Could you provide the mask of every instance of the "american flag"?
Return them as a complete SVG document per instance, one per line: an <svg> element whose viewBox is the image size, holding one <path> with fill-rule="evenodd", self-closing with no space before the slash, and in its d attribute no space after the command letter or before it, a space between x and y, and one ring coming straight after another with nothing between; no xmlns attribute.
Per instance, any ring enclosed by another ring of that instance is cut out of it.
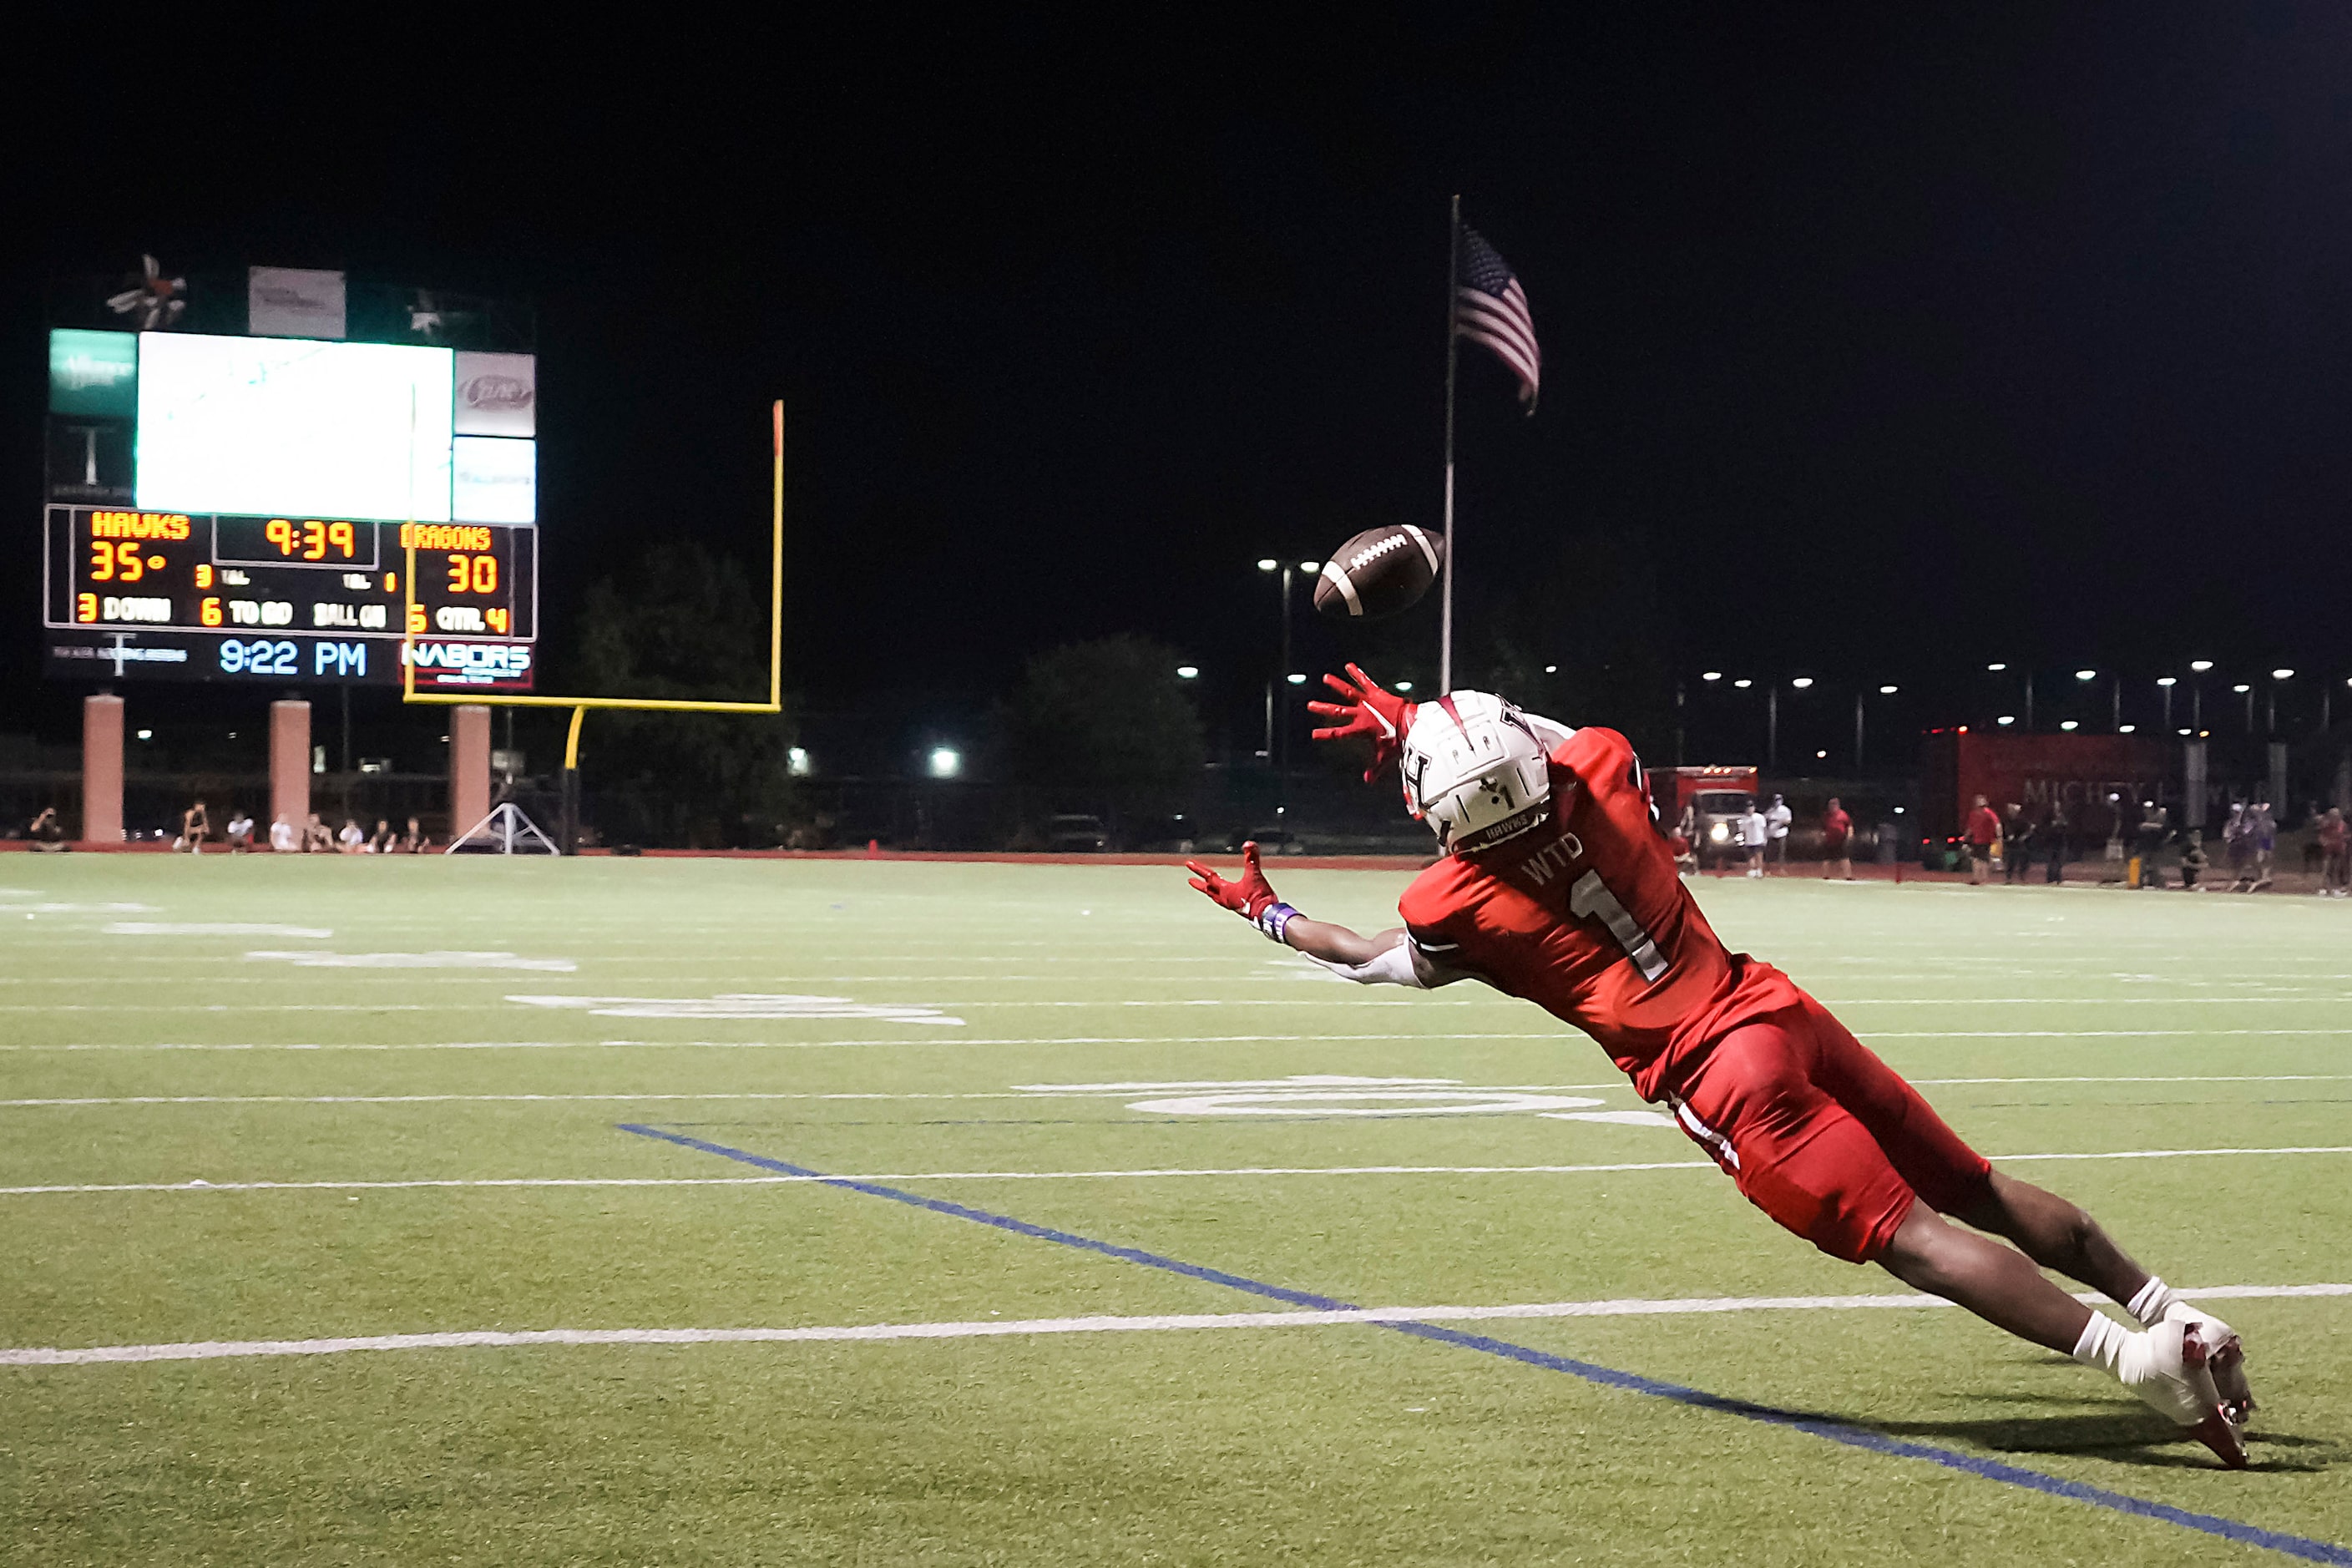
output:
<svg viewBox="0 0 2352 1568"><path fill-rule="evenodd" d="M1532 414L1539 388L1540 353L1526 294L1510 268L1490 245L1475 232L1464 226L1457 230L1456 288L1454 316L1455 334L1486 346L1497 356L1520 382L1519 399Z"/></svg>

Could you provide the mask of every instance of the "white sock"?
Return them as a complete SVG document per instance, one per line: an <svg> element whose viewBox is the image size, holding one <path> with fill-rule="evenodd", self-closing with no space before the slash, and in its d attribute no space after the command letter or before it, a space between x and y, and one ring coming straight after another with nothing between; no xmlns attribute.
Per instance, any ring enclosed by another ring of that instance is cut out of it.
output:
<svg viewBox="0 0 2352 1568"><path fill-rule="evenodd" d="M2171 1323L2137 1332L2094 1310L2072 1354L2079 1363L2114 1376L2128 1391L2179 1426L2193 1426L2203 1416L2211 1400L2210 1382L2181 1365L2179 1327Z"/></svg>
<svg viewBox="0 0 2352 1568"><path fill-rule="evenodd" d="M2071 1355L2079 1363L2121 1379L2123 1375L2121 1363L2128 1340L2135 1337L2119 1323L2095 1310L2091 1314Z"/></svg>
<svg viewBox="0 0 2352 1568"><path fill-rule="evenodd" d="M2174 1292L2160 1278L2151 1277L2127 1304L2127 1310L2144 1326L2151 1326L2164 1319L2168 1310L2179 1300Z"/></svg>

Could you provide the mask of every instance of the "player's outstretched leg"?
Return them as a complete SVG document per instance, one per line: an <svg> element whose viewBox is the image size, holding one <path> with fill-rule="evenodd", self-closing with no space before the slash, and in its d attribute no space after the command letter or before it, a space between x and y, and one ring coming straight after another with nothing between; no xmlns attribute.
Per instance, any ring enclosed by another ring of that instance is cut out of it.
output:
<svg viewBox="0 0 2352 1568"><path fill-rule="evenodd" d="M2144 1402L2198 1437L2231 1468L2245 1468L2246 1452L2209 1370L2210 1347L2200 1324L2167 1319L2136 1333L2083 1305L2049 1280L2028 1257L1989 1238L1950 1225L1925 1203L1916 1201L1876 1261L1913 1287L1953 1301L2011 1333L2110 1373Z"/></svg>
<svg viewBox="0 0 2352 1568"><path fill-rule="evenodd" d="M2131 1259L2084 1209L2059 1195L1997 1172L1990 1173L1983 1199L1956 1215L1969 1225L2011 1240L2036 1263L2092 1287L2125 1307L2147 1328L2169 1320L2196 1326L2216 1385L2231 1421L2242 1427L2256 1407L2244 1368L2241 1337L2224 1322L2191 1305Z"/></svg>

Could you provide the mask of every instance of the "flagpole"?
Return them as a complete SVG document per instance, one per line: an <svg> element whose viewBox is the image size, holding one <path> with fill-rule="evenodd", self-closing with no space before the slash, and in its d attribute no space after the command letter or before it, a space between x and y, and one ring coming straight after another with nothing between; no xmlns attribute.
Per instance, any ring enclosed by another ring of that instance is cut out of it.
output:
<svg viewBox="0 0 2352 1568"><path fill-rule="evenodd" d="M1452 197L1448 245L1449 260L1446 301L1446 378L1444 430L1444 554L1441 606L1441 652L1439 685L1440 694L1451 691L1454 632L1454 584L1455 574L1454 529L1454 448L1455 390L1458 348L1455 318L1457 306L1460 219L1460 199L1457 193Z"/></svg>

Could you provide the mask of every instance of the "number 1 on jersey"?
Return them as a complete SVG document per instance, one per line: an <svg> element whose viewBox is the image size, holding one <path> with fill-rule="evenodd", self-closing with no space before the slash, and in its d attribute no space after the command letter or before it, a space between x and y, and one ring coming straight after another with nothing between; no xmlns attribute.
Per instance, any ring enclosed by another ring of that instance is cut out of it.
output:
<svg viewBox="0 0 2352 1568"><path fill-rule="evenodd" d="M1571 914L1580 918L1597 916L1608 928L1647 982L1655 982L1669 965L1651 937L1633 919L1595 871L1588 870L1570 889L1569 905Z"/></svg>

